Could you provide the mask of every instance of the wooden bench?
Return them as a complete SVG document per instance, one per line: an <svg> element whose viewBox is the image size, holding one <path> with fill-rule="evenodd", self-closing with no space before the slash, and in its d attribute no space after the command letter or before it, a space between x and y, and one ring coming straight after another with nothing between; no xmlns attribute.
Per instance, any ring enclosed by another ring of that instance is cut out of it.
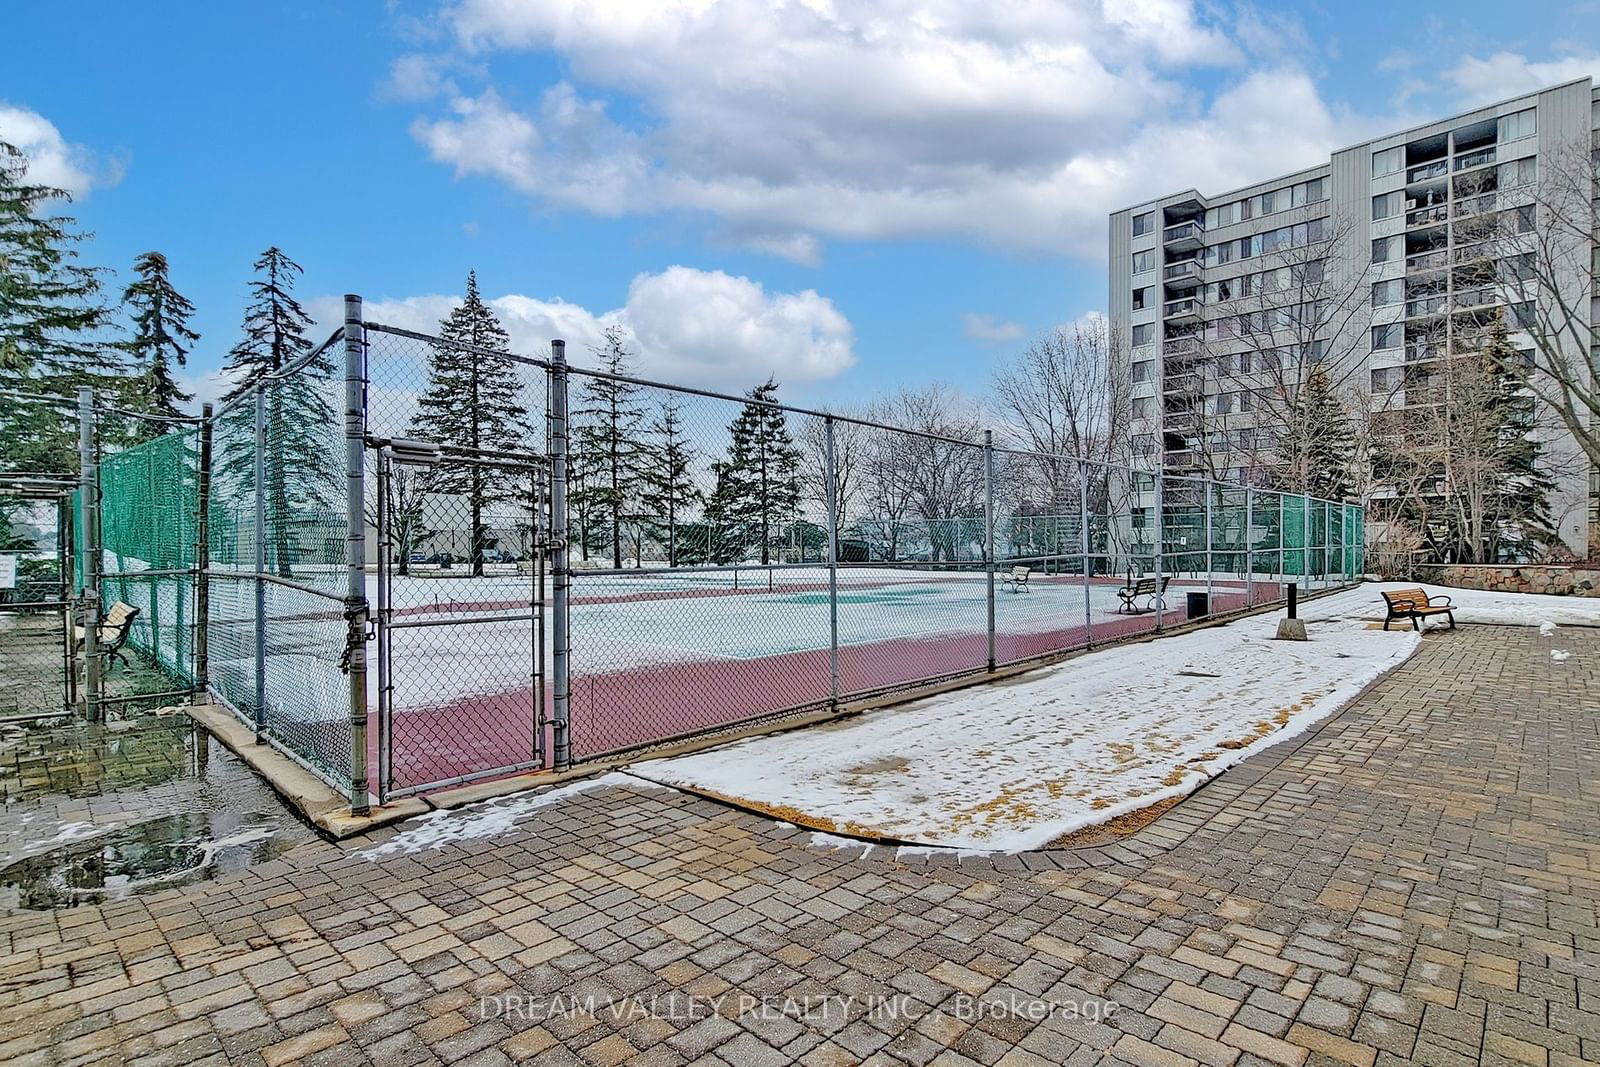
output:
<svg viewBox="0 0 1600 1067"><path fill-rule="evenodd" d="M1456 628L1449 596L1441 595L1432 597L1421 587L1380 591L1386 604L1387 614L1382 628L1388 631L1389 623L1397 619L1410 619L1415 630L1421 631L1420 620L1432 615L1443 614L1447 616L1451 630Z"/></svg>
<svg viewBox="0 0 1600 1067"><path fill-rule="evenodd" d="M101 620L98 630L97 652L109 663L119 660L127 667L127 662L122 650L128 639L133 622L140 613L140 609L119 600L113 604ZM85 633L84 627L77 625L74 629L78 649L83 647Z"/></svg>
<svg viewBox="0 0 1600 1067"><path fill-rule="evenodd" d="M1031 568L1025 565L1015 565L1009 573L1001 576L1001 581L1004 587L1011 592L1030 591L1029 580Z"/></svg>
<svg viewBox="0 0 1600 1067"><path fill-rule="evenodd" d="M1117 590L1117 594L1121 600L1116 613L1142 613L1136 602L1141 598L1148 598L1148 604L1144 611L1155 610L1158 603L1164 603L1164 595L1171 577L1162 575L1159 579L1152 577L1133 580L1127 585Z"/></svg>

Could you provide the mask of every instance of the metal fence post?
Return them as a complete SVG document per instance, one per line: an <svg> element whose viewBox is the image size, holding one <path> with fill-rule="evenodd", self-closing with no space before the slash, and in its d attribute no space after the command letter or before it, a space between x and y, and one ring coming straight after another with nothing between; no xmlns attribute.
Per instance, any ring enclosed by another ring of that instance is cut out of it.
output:
<svg viewBox="0 0 1600 1067"><path fill-rule="evenodd" d="M838 510L835 457L835 434L834 421L831 415L825 417L824 479L827 514L827 555L829 578L829 624L830 634L829 657L830 681L830 704L837 705L839 694L838 577Z"/></svg>
<svg viewBox="0 0 1600 1067"><path fill-rule="evenodd" d="M100 619L100 597L99 576L101 565L99 539L99 498L98 473L95 461L95 442L96 432L92 388L80 387L78 394L80 485L84 566L82 591L83 651L85 663L85 714L89 722L101 722L103 715L101 666L98 650Z"/></svg>
<svg viewBox="0 0 1600 1067"><path fill-rule="evenodd" d="M994 456L992 430L985 429L984 434L985 464L984 469L985 519L986 600L987 670L994 671L996 664L995 544Z"/></svg>
<svg viewBox="0 0 1600 1067"><path fill-rule="evenodd" d="M1279 559L1278 575L1276 584L1282 586L1287 580L1286 563L1285 540L1286 531L1284 502L1286 494L1279 492L1278 497L1278 534L1277 539L1279 543L1278 555Z"/></svg>
<svg viewBox="0 0 1600 1067"><path fill-rule="evenodd" d="M254 725L257 743L264 741L267 730L265 699L266 593L265 577L267 562L265 514L266 478L265 380L256 383L254 395L254 511L253 524L255 584L254 683Z"/></svg>
<svg viewBox="0 0 1600 1067"><path fill-rule="evenodd" d="M1159 632L1164 628L1164 616L1166 608L1162 587L1164 535L1164 475L1158 472L1155 476L1155 521L1154 544L1154 567L1157 591L1155 597L1156 611L1155 630Z"/></svg>
<svg viewBox="0 0 1600 1067"><path fill-rule="evenodd" d="M347 629L345 664L349 675L349 705L351 736L351 809L354 814L364 814L369 810L368 721L366 674L366 646L369 611L365 580L364 462L366 423L366 379L361 297L347 293L345 297L344 335L345 423L347 491L347 586L345 606Z"/></svg>
<svg viewBox="0 0 1600 1067"><path fill-rule="evenodd" d="M1312 548L1309 535L1311 527L1309 514L1311 505L1311 499L1307 494L1301 493L1302 529L1302 575L1308 593L1312 588L1311 572L1312 568Z"/></svg>
<svg viewBox="0 0 1600 1067"><path fill-rule="evenodd" d="M1246 484L1245 491L1245 516L1243 536L1243 544L1245 552L1245 569L1247 608L1254 608L1254 584L1253 511L1253 488Z"/></svg>
<svg viewBox="0 0 1600 1067"><path fill-rule="evenodd" d="M552 603L551 629L552 647L552 762L555 769L565 769L571 764L569 663L570 641L568 608L570 583L567 513L568 389L565 341L557 339L551 342L549 429L551 496L550 501L550 520Z"/></svg>
<svg viewBox="0 0 1600 1067"><path fill-rule="evenodd" d="M1080 554L1082 558L1085 634L1085 648L1092 648L1092 628L1093 622L1091 601L1092 563L1090 552L1088 493L1089 463L1084 458L1080 463L1080 485L1079 489L1080 517Z"/></svg>
<svg viewBox="0 0 1600 1067"><path fill-rule="evenodd" d="M391 554L389 500L392 472L390 448L386 445L377 450L375 458L375 523L376 527L375 596L376 687L377 709L377 770L376 793L380 805L387 803L391 777L392 742L391 723L391 702L388 648L390 613L388 598L389 572Z"/></svg>
<svg viewBox="0 0 1600 1067"><path fill-rule="evenodd" d="M203 404L200 431L199 467L197 471L195 569L196 610L195 629L195 669L192 701L197 705L208 701L209 670L209 569L210 559L209 536L209 517L211 490L211 471L213 448L213 405Z"/></svg>

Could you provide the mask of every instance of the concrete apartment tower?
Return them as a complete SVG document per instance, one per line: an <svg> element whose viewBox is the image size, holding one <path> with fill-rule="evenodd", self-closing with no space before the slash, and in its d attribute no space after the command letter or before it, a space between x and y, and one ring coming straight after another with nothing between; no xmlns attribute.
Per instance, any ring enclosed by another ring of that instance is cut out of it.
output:
<svg viewBox="0 0 1600 1067"><path fill-rule="evenodd" d="M1223 193L1176 192L1111 214L1109 226L1109 319L1118 336L1133 397L1132 447L1136 460L1168 470L1250 480L1275 445L1264 387L1302 378L1320 363L1338 389L1380 409L1405 410L1408 372L1447 352L1468 350L1495 317L1504 317L1513 345L1531 353L1530 314L1586 316L1564 343L1588 345L1588 324L1600 320L1600 302L1593 291L1594 228L1558 251L1560 301L1546 297L1549 288L1514 284L1541 243L1534 233L1541 184L1600 145L1600 96L1586 77L1339 150L1324 164ZM1587 550L1597 482L1571 432L1541 410L1532 431L1544 446L1543 461L1555 483L1550 513L1562 541L1581 557ZM1381 517L1383 490L1374 490L1374 520ZM1589 352L1571 355L1586 366Z"/></svg>

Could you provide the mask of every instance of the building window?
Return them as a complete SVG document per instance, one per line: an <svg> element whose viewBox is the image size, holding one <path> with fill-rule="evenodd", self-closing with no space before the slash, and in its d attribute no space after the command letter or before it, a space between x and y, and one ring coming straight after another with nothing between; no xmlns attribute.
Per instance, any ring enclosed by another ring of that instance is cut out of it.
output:
<svg viewBox="0 0 1600 1067"><path fill-rule="evenodd" d="M1132 220L1132 234L1135 238L1149 233L1153 230L1154 222L1154 211L1134 216Z"/></svg>
<svg viewBox="0 0 1600 1067"><path fill-rule="evenodd" d="M1498 142L1503 144L1535 135L1535 109L1527 109L1510 115L1502 116L1498 121Z"/></svg>
<svg viewBox="0 0 1600 1067"><path fill-rule="evenodd" d="M1134 397L1132 406L1133 418L1148 419L1153 415L1153 397Z"/></svg>
<svg viewBox="0 0 1600 1067"><path fill-rule="evenodd" d="M1403 192L1399 190L1372 196L1372 220L1380 220L1398 215L1402 212L1403 198Z"/></svg>
<svg viewBox="0 0 1600 1067"><path fill-rule="evenodd" d="M1214 410L1217 415L1232 414L1234 394L1225 392L1216 394L1214 398Z"/></svg>
<svg viewBox="0 0 1600 1067"><path fill-rule="evenodd" d="M1376 368L1370 371L1372 392L1386 394L1396 389L1401 385L1403 374L1403 368Z"/></svg>
<svg viewBox="0 0 1600 1067"><path fill-rule="evenodd" d="M1155 439L1153 434L1144 433L1132 435L1131 444L1134 456L1144 458L1153 455L1155 450Z"/></svg>
<svg viewBox="0 0 1600 1067"><path fill-rule="evenodd" d="M1372 286L1371 306L1375 308L1396 304L1401 302L1403 298L1403 282L1399 279L1376 282Z"/></svg>
<svg viewBox="0 0 1600 1067"><path fill-rule="evenodd" d="M1374 351L1397 348L1401 346L1403 335L1403 327L1398 322L1371 327L1371 349Z"/></svg>
<svg viewBox="0 0 1600 1067"><path fill-rule="evenodd" d="M1372 153L1372 178L1379 178L1399 172L1403 167L1403 147L1399 146Z"/></svg>
<svg viewBox="0 0 1600 1067"><path fill-rule="evenodd" d="M1154 287L1142 287L1132 290L1132 310L1142 310L1153 305Z"/></svg>
<svg viewBox="0 0 1600 1067"><path fill-rule="evenodd" d="M1144 360L1132 363L1132 379L1134 383L1141 383L1150 381L1152 377L1153 360Z"/></svg>
<svg viewBox="0 0 1600 1067"><path fill-rule="evenodd" d="M1377 238L1372 240L1372 263L1382 263L1387 262L1397 258L1402 247L1400 236Z"/></svg>
<svg viewBox="0 0 1600 1067"><path fill-rule="evenodd" d="M1143 250L1132 253L1132 273L1136 275L1153 270L1155 263L1154 250Z"/></svg>
<svg viewBox="0 0 1600 1067"><path fill-rule="evenodd" d="M1140 324L1132 327L1131 338L1133 347L1138 347L1152 343L1154 339L1154 324Z"/></svg>

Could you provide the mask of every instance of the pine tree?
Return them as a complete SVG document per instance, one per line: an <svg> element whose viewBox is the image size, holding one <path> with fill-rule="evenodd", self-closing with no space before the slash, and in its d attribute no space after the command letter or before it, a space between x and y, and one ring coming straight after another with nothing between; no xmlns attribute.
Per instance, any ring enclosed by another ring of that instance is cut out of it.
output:
<svg viewBox="0 0 1600 1067"><path fill-rule="evenodd" d="M723 533L713 550L719 563L739 562L751 548L759 546L761 564L769 564L775 529L798 512L801 493L801 454L789 433L783 410L775 406L777 383L771 379L750 391L744 408L729 426L730 442L727 458L712 465L715 483L705 514Z"/></svg>
<svg viewBox="0 0 1600 1067"><path fill-rule="evenodd" d="M115 365L99 335L109 314L100 299L103 270L79 263L76 248L93 236L79 231L72 217L51 213L51 207L71 200L68 191L28 180L25 155L11 145L0 140L0 375L30 391L71 399L81 385L116 389ZM0 402L0 469L45 472L76 470L76 426L47 404Z"/></svg>
<svg viewBox="0 0 1600 1067"><path fill-rule="evenodd" d="M1498 561L1504 558L1528 558L1534 550L1560 542L1550 514L1549 496L1555 485L1539 461L1544 448L1529 432L1535 402L1529 391L1529 363L1509 340L1503 313L1490 325L1481 355L1486 373L1492 375L1494 386L1490 399L1490 416L1497 429L1492 444L1501 472L1481 555L1485 561Z"/></svg>
<svg viewBox="0 0 1600 1067"><path fill-rule="evenodd" d="M1334 391L1326 368L1319 364L1311 369L1294 403L1295 409L1279 442L1273 481L1277 488L1334 501L1346 500L1354 490L1350 468L1355 449L1355 439L1348 412Z"/></svg>
<svg viewBox="0 0 1600 1067"><path fill-rule="evenodd" d="M703 501L703 494L692 476L696 453L685 436L678 403L670 399L662 402L649 428L651 439L646 453L640 495L641 510L652 518L658 537L665 535L668 566L678 566L678 532L688 510Z"/></svg>
<svg viewBox="0 0 1600 1067"><path fill-rule="evenodd" d="M645 410L639 399L640 387L619 378L586 376L580 391L582 404L574 413L577 419L574 431L582 464L581 480L585 515L598 513L609 536L613 568L622 568L622 519L637 499L645 460L645 444L640 440ZM591 348L603 370L612 375L627 375L631 356L625 344L625 334L619 326L607 327L602 344Z"/></svg>
<svg viewBox="0 0 1600 1067"><path fill-rule="evenodd" d="M445 445L487 452L514 453L526 450L531 433L527 409L520 401L520 379L516 362L509 358L509 337L490 307L481 299L474 271L468 274L465 299L440 322L440 337L430 356L429 384L419 399L413 430L415 436ZM490 537L484 519L486 508L525 497L528 488L513 470L478 463L446 461L434 469L430 491L465 496L470 515L470 554L473 574L482 576Z"/></svg>
<svg viewBox="0 0 1600 1067"><path fill-rule="evenodd" d="M186 366L186 356L200 335L187 325L194 306L171 285L167 258L162 253L151 250L135 259L134 270L139 279L124 289L122 301L130 314L133 335L116 346L138 360L138 406L148 413L171 418L183 415L182 406L194 398L174 380L174 367ZM165 431L157 424L146 424L145 436L155 436Z"/></svg>
<svg viewBox="0 0 1600 1067"><path fill-rule="evenodd" d="M334 363L325 352L283 377L267 380L264 398L266 444L264 457L267 518L271 538L269 566L283 577L291 579L298 546L297 528L314 524L330 525L339 486L342 427L328 398L334 376ZM224 371L240 383L229 394L230 400L252 392L263 377L285 371L314 349L305 334L311 320L291 292L301 267L275 246L266 250L252 265L257 277L250 283L251 299L244 316L242 340L231 349ZM230 449L219 463L220 493L237 494L235 506L245 508L254 489L253 450ZM224 422L228 433L246 437L253 434L253 403L237 403Z"/></svg>

